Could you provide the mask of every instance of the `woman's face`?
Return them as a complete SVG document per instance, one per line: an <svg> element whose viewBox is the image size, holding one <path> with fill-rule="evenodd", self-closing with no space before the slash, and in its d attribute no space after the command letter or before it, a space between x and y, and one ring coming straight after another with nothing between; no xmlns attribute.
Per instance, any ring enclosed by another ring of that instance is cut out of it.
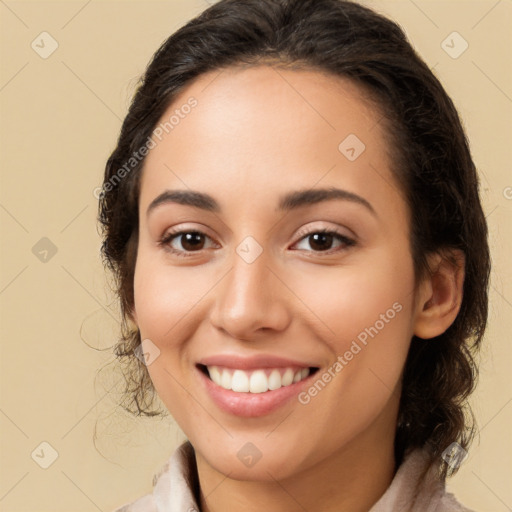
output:
<svg viewBox="0 0 512 512"><path fill-rule="evenodd" d="M350 82L313 71L293 71L261 66L248 69L228 69L203 75L179 94L156 128L141 180L139 245L135 273L135 319L139 327L144 350L150 354L148 369L158 394L197 451L198 462L236 479L270 480L290 477L332 456L373 451L378 444L393 444L400 389L400 379L417 315L414 275L409 240L409 214L393 174L379 114L364 100L359 89Z"/></svg>

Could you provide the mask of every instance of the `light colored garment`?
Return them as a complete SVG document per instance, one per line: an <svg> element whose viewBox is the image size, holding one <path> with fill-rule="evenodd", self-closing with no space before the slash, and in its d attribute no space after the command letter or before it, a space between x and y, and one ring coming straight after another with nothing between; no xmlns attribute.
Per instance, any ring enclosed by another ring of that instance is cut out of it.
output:
<svg viewBox="0 0 512 512"><path fill-rule="evenodd" d="M446 492L444 484L436 478L436 469L434 465L429 467L425 451L417 449L411 452L404 460L387 490L368 512L473 512L460 504L452 494ZM189 481L189 475L196 479L193 449L188 441L177 448L170 458L155 477L153 484L153 492L115 510L114 512L199 512L199 507L194 497L194 493Z"/></svg>

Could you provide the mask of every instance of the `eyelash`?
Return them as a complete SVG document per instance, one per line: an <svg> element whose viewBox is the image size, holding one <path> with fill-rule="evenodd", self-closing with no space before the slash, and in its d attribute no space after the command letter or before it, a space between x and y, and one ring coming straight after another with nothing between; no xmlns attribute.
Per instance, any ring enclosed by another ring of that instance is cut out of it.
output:
<svg viewBox="0 0 512 512"><path fill-rule="evenodd" d="M319 255L330 255L345 249L356 245L356 241L350 238L349 238L335 230L323 229L317 229L304 233L300 233L300 238L297 243L315 234L327 234L332 235L342 242L343 246L337 248L325 251L309 251ZM189 251L189 252L177 250L171 247L170 243L173 239L185 234L198 234L210 238L203 232L196 230L181 230L183 231L168 232L159 240L158 244L179 257L191 257L202 250L196 251Z"/></svg>

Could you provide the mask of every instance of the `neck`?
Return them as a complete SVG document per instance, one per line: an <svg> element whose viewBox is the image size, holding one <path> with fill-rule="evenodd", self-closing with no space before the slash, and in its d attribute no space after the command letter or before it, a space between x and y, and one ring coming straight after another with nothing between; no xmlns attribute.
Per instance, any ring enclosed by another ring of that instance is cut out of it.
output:
<svg viewBox="0 0 512 512"><path fill-rule="evenodd" d="M221 512L227 510L242 510L249 512L268 510L275 512L295 512L299 510L314 510L318 512L333 512L342 510L348 512L368 512L388 488L395 474L394 441L394 422L389 422L389 418L378 420L349 443L317 464L285 479L268 481L243 481L231 479L218 472L196 453L196 457L201 491L200 496L200 512Z"/></svg>

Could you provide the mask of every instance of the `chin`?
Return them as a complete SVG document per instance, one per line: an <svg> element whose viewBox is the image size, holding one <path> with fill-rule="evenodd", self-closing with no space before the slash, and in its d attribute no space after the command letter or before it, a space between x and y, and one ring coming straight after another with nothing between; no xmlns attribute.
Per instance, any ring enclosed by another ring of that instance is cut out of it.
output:
<svg viewBox="0 0 512 512"><path fill-rule="evenodd" d="M301 470L307 457L298 453L297 444L293 443L289 446L283 446L279 438L272 441L268 439L259 441L253 436L255 440L252 444L244 435L239 438L229 439L226 445L216 444L211 442L203 447L200 443L195 445L191 439L196 451L204 461L216 471L232 479L242 481L250 481L271 482L288 478Z"/></svg>

